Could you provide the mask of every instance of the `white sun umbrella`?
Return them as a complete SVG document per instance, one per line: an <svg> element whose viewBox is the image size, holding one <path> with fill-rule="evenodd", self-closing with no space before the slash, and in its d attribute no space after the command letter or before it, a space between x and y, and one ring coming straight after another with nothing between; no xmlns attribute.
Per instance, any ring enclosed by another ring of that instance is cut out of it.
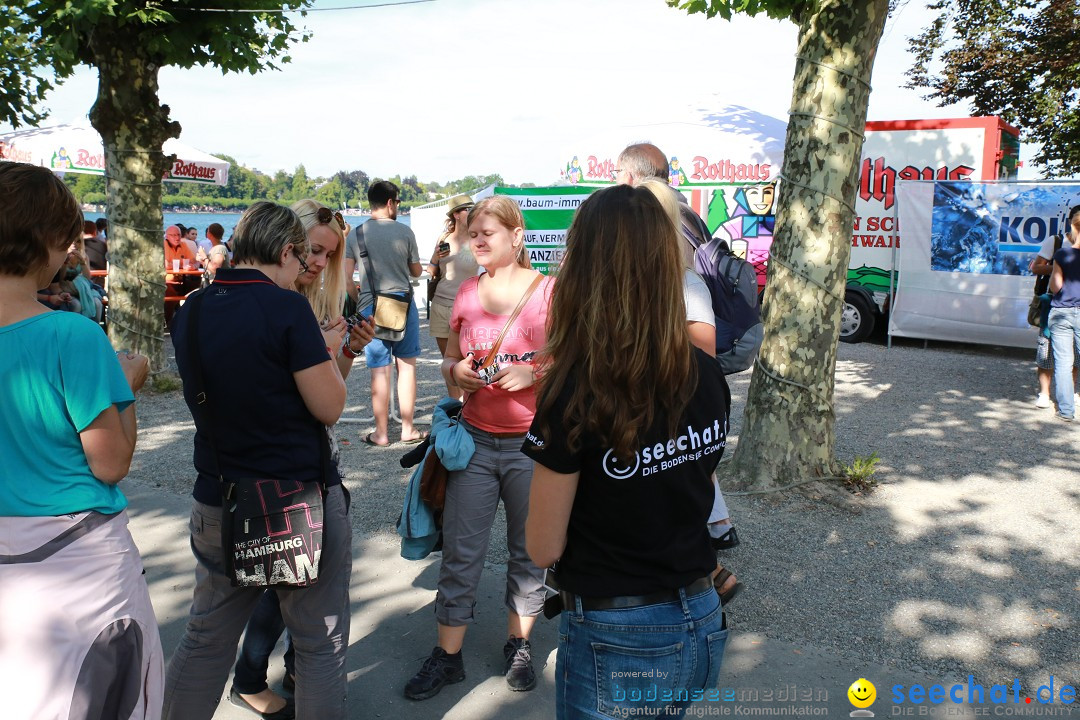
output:
<svg viewBox="0 0 1080 720"><path fill-rule="evenodd" d="M103 143L97 131L90 127L74 124L65 124L0 134L0 159L31 164L49 168L57 172L70 172L103 175L105 163ZM177 157L163 176L163 181L225 186L228 181L230 163L186 145L173 138L164 142L163 153Z"/></svg>

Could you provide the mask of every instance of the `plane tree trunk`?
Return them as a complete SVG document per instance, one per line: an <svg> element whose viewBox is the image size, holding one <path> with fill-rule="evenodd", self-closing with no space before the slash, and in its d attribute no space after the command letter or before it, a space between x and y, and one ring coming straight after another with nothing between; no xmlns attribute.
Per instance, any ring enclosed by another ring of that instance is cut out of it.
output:
<svg viewBox="0 0 1080 720"><path fill-rule="evenodd" d="M808 479L840 475L835 456L834 374L854 215L854 204L874 59L888 10L888 0L824 0L809 4L798 19L799 35L790 120L787 130L775 236L771 251L764 302L765 337L751 381L739 442L732 461L725 470L724 487L733 490L766 490L784 487Z"/></svg>
<svg viewBox="0 0 1080 720"><path fill-rule="evenodd" d="M162 194L162 178L171 160L162 153L163 142L179 135L179 124L169 121L169 108L160 104L158 93L158 74L161 63L146 50L119 37L96 39L94 64L99 70L98 95L89 117L104 143L107 210L109 225L109 335L115 347L143 353L149 357L154 371L164 368L164 270Z"/></svg>

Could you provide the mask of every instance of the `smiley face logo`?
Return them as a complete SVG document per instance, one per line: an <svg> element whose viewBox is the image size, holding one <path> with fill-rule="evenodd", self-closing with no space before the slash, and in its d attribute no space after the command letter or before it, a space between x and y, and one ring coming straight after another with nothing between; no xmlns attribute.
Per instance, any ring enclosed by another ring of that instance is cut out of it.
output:
<svg viewBox="0 0 1080 720"><path fill-rule="evenodd" d="M860 678L848 688L848 698L852 705L857 708L864 709L873 704L876 699L876 688L872 683L864 678Z"/></svg>
<svg viewBox="0 0 1080 720"><path fill-rule="evenodd" d="M624 480L634 475L638 470L640 463L640 455L635 452L633 466L619 467L621 461L614 455L613 450L609 449L605 455L602 463L604 471L612 478L618 480Z"/></svg>

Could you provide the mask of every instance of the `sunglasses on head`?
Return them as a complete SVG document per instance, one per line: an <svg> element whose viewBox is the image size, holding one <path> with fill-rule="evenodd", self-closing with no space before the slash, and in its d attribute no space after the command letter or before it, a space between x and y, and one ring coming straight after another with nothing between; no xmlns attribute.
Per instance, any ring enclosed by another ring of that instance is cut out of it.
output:
<svg viewBox="0 0 1080 720"><path fill-rule="evenodd" d="M330 224L331 220L336 220L338 225L342 232L345 232L346 224L340 212L332 211L326 207L321 207L314 213L308 213L302 216L306 217L314 214L320 224Z"/></svg>

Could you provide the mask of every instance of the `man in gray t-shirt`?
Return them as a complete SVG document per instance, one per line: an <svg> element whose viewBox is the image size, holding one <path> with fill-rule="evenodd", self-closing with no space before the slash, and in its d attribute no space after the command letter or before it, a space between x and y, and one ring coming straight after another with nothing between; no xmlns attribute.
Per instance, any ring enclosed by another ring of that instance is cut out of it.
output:
<svg viewBox="0 0 1080 720"><path fill-rule="evenodd" d="M373 213L372 219L359 225L350 233L346 247L345 260L354 260L353 265L359 276L357 288L357 307L362 310L372 305L372 288L367 276L366 267L360 256L359 237L363 237L378 284L377 292L407 294L412 291L411 279L418 276L412 274L412 265L420 265L419 254L415 235L409 227L395 220L376 218Z"/></svg>
<svg viewBox="0 0 1080 720"><path fill-rule="evenodd" d="M368 194L372 217L353 231L346 242L345 269L349 276L348 288L350 296L358 301L357 307L366 315L372 314L374 293L388 293L412 299L411 279L421 276L422 269L415 236L409 227L396 221L399 202L397 185L386 181L379 181L371 185ZM415 364L420 352L419 318L415 302L410 302L404 334L400 340L392 341L375 338L365 349L366 364L371 371L371 396L376 428L362 439L365 443L380 446L388 446L389 394L392 361L398 370L397 386L401 426L401 442L406 443L420 442L427 434L414 429L413 423L416 389ZM375 282L374 289L362 256L361 245L366 248ZM351 280L351 268L359 270L359 291Z"/></svg>

